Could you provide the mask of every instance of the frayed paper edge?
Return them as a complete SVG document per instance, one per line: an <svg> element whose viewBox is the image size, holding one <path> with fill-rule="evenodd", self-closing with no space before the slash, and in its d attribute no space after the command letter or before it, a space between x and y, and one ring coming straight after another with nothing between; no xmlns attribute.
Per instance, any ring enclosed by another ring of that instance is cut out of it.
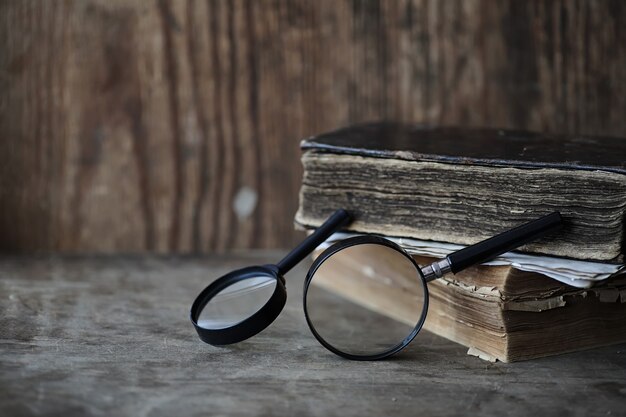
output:
<svg viewBox="0 0 626 417"><path fill-rule="evenodd" d="M507 302L503 303L503 310L515 311L538 312L542 312L548 310L565 306L566 302L563 296L558 296L545 299L531 300L527 300L519 302Z"/></svg>
<svg viewBox="0 0 626 417"><path fill-rule="evenodd" d="M468 355L477 357L483 360L493 363L497 362L499 359L496 357L480 350L474 347L470 346L467 352Z"/></svg>

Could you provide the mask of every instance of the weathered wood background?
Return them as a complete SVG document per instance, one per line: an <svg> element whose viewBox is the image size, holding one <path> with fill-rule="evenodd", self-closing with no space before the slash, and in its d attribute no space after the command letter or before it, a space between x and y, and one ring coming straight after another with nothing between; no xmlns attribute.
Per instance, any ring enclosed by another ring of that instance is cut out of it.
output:
<svg viewBox="0 0 626 417"><path fill-rule="evenodd" d="M299 140L305 136L355 122L383 118L436 123L522 128L560 132L626 136L626 1L609 1L314 1L196 1L100 0L70 1L4 0L0 6L0 250L211 252L240 248L289 246L298 236L292 225L301 173Z"/></svg>

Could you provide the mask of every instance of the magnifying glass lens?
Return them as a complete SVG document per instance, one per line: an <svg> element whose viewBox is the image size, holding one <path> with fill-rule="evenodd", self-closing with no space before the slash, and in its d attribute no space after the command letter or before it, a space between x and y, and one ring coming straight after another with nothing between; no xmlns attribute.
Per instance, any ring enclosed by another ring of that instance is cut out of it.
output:
<svg viewBox="0 0 626 417"><path fill-rule="evenodd" d="M276 277L259 275L240 280L224 288L211 298L200 314L198 321L198 325L207 329L224 329L235 325L252 316L262 308L268 301L271 298L277 284Z"/></svg>
<svg viewBox="0 0 626 417"><path fill-rule="evenodd" d="M324 260L315 271L308 284L305 301L309 324L317 337L340 353L364 358L393 353L408 343L420 329L426 312L427 294L426 285L416 266L407 255L393 248L379 244L365 243L346 247L336 252Z"/></svg>

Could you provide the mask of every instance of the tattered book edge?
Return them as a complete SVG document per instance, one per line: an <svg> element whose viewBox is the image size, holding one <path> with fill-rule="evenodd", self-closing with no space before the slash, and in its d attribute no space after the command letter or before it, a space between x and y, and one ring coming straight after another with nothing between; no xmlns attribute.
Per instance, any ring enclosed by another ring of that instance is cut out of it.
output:
<svg viewBox="0 0 626 417"><path fill-rule="evenodd" d="M497 357L482 351L475 347L471 346L470 346L467 352L467 354L471 356L475 356L481 359L494 363L498 361L507 362Z"/></svg>

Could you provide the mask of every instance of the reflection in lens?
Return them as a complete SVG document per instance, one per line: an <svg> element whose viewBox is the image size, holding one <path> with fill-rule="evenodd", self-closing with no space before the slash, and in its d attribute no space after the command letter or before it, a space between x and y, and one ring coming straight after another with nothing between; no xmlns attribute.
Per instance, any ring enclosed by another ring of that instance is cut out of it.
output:
<svg viewBox="0 0 626 417"><path fill-rule="evenodd" d="M268 301L274 292L276 285L276 279L271 276L258 276L239 281L225 288L212 298L199 315L198 325L204 328L211 329L221 329L233 326L241 322L251 316L262 308Z"/></svg>
<svg viewBox="0 0 626 417"><path fill-rule="evenodd" d="M327 259L320 265L310 283L305 301L310 323L321 338L338 350L351 355L364 356L376 355L387 352L401 343L409 336L425 312L424 308L425 286L413 262L400 252L384 245L367 243L348 247L337 252Z"/></svg>

